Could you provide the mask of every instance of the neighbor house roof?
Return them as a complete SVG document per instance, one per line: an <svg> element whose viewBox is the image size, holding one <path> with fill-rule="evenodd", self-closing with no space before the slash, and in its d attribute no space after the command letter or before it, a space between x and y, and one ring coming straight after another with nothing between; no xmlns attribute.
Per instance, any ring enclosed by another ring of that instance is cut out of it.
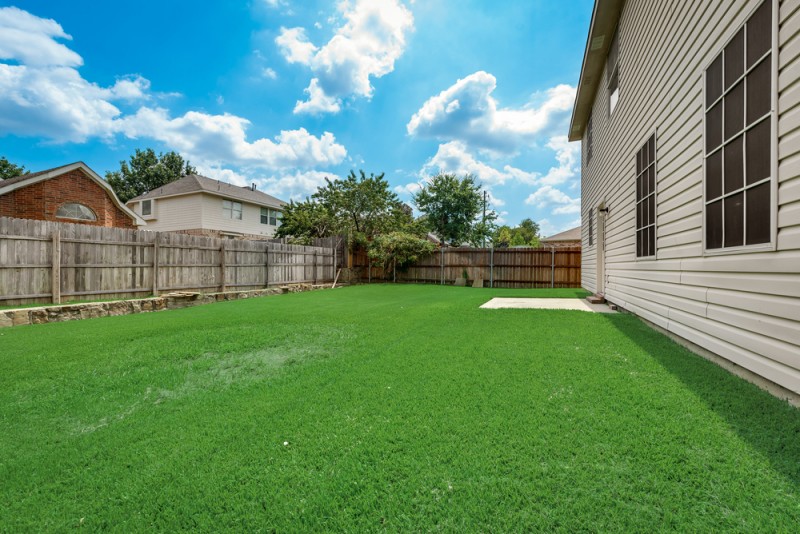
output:
<svg viewBox="0 0 800 534"><path fill-rule="evenodd" d="M624 0L595 0L591 23L587 40L578 88L569 130L569 141L576 141L581 139L586 128L598 88L601 82L606 59L622 10Z"/></svg>
<svg viewBox="0 0 800 534"><path fill-rule="evenodd" d="M581 227L579 226L565 231L540 240L542 242L550 242L573 241L580 241L582 237L581 232Z"/></svg>
<svg viewBox="0 0 800 534"><path fill-rule="evenodd" d="M199 193L205 193L231 199L239 200L259 205L280 208L288 203L265 193L246 187L242 187L198 175L191 174L144 194L129 200L128 202Z"/></svg>
<svg viewBox="0 0 800 534"><path fill-rule="evenodd" d="M81 170L87 177L95 182L105 190L116 206L134 221L136 225L142 226L146 224L144 220L122 203L108 183L83 162L76 162L70 164L50 169L18 176L0 181L0 196L31 185L58 177L74 170Z"/></svg>

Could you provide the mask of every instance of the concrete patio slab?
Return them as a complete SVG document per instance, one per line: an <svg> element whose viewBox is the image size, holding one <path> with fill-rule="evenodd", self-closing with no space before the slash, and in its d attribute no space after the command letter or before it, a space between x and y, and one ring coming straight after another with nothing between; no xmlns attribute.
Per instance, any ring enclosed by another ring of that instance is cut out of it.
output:
<svg viewBox="0 0 800 534"><path fill-rule="evenodd" d="M556 298L494 298L481 306L481 308L488 309L542 309L565 310L575 310L599 313L616 313L606 304L590 304L584 299Z"/></svg>

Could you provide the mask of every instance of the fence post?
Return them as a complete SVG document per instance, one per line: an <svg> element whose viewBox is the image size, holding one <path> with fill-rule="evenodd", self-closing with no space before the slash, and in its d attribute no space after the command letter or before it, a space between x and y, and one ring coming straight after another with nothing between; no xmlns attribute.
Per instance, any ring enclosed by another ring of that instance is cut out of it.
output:
<svg viewBox="0 0 800 534"><path fill-rule="evenodd" d="M265 243L266 262L265 263L265 287L269 289L269 271L270 273L269 265L270 245L269 243Z"/></svg>
<svg viewBox="0 0 800 534"><path fill-rule="evenodd" d="M220 284L221 288L220 291L224 293L226 290L226 263L225 244L224 237L220 245Z"/></svg>
<svg viewBox="0 0 800 534"><path fill-rule="evenodd" d="M555 249L552 245L551 248L551 288L554 288L554 282L555 262Z"/></svg>
<svg viewBox="0 0 800 534"><path fill-rule="evenodd" d="M490 249L490 288L493 288L493 274L494 264L493 260L494 252L494 247L492 243L492 247Z"/></svg>
<svg viewBox="0 0 800 534"><path fill-rule="evenodd" d="M157 297L159 292L159 259L160 251L159 247L160 243L160 232L155 232L155 238L153 244L153 283L152 292L154 297Z"/></svg>
<svg viewBox="0 0 800 534"><path fill-rule="evenodd" d="M52 235L52 263L51 282L52 304L61 304L60 270L61 264L61 248L60 229L57 228Z"/></svg>
<svg viewBox="0 0 800 534"><path fill-rule="evenodd" d="M314 251L313 258L313 284L315 284L316 286L317 280L317 251Z"/></svg>
<svg viewBox="0 0 800 534"><path fill-rule="evenodd" d="M337 256L338 242L336 242L336 237L332 240L334 241L333 246L333 259L332 272L332 276L335 279L337 267Z"/></svg>
<svg viewBox="0 0 800 534"><path fill-rule="evenodd" d="M441 277L440 285L444 285L444 243L442 243L441 251L440 272L440 279Z"/></svg>

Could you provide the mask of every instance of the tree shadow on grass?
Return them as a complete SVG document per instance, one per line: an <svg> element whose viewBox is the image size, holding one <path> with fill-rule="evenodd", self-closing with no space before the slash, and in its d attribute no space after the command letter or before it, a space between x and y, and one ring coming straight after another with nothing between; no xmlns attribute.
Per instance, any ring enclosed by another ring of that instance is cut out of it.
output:
<svg viewBox="0 0 800 534"><path fill-rule="evenodd" d="M619 314L604 316L617 330L634 342L718 415L749 445L768 459L772 466L800 490L800 409L794 407L710 361L690 351L633 316Z"/></svg>

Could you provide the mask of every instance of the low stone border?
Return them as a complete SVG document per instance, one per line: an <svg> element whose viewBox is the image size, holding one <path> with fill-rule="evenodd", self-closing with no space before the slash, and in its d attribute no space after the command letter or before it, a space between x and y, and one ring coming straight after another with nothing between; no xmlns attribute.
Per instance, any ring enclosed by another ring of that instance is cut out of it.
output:
<svg viewBox="0 0 800 534"><path fill-rule="evenodd" d="M0 311L0 328L24 325L69 321L111 316L116 316L183 308L223 301L228 301L331 288L332 284L315 285L309 284L295 284L281 287L248 291L236 291L204 294L198 293L177 293L142 299L79 304L57 305L6 310Z"/></svg>

